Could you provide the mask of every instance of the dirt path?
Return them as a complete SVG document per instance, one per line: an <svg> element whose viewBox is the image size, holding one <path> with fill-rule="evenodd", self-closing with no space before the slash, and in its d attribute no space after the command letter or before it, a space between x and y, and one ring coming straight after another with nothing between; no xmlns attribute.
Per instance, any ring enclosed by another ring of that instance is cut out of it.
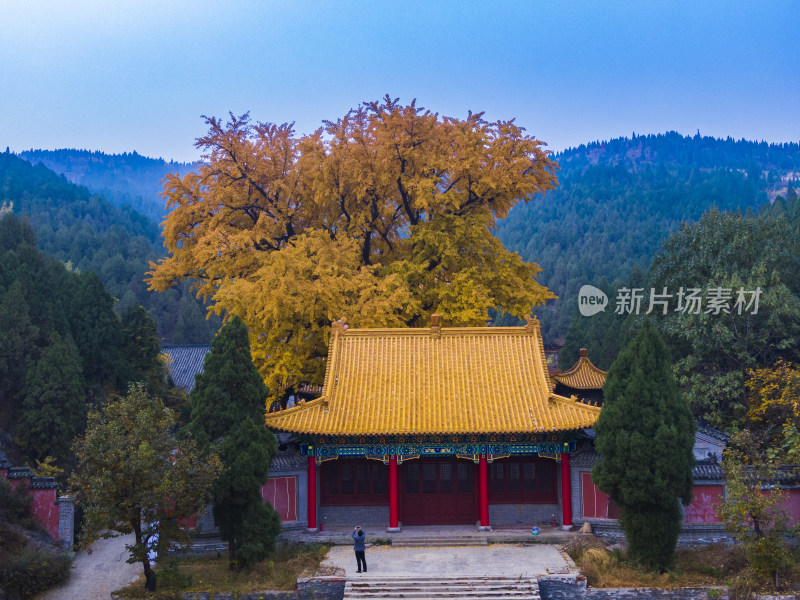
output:
<svg viewBox="0 0 800 600"><path fill-rule="evenodd" d="M64 586L53 589L38 597L38 600L108 600L112 591L121 588L135 580L142 572L141 563L129 564L126 561L129 555L124 544L133 542L133 534L127 536L99 540L93 544L91 555L85 549L78 553L74 561L70 578Z"/></svg>

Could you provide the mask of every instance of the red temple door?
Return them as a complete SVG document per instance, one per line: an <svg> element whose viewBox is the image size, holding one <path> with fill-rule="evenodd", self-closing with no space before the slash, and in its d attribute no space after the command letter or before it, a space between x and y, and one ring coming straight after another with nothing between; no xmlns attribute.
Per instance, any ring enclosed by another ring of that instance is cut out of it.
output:
<svg viewBox="0 0 800 600"><path fill-rule="evenodd" d="M443 524L473 524L477 521L476 502L477 489L474 464L465 460L450 458L422 458L404 463L399 469L401 473L401 521L408 525Z"/></svg>

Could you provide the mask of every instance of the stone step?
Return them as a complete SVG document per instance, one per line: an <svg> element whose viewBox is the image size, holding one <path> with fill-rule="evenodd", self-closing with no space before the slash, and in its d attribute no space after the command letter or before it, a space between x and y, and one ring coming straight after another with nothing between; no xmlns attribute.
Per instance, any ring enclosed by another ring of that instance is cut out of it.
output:
<svg viewBox="0 0 800 600"><path fill-rule="evenodd" d="M488 537L419 537L403 539L396 537L392 538L392 547L425 547L448 546L488 546Z"/></svg>
<svg viewBox="0 0 800 600"><path fill-rule="evenodd" d="M424 590L428 591L449 590L458 590L469 591L479 589L483 590L494 589L512 590L515 589L529 589L531 584L514 581L507 583L498 582L490 584L478 584L463 582L464 583L443 584L391 585L381 581L381 584L373 583L367 583L351 580L351 588L355 590Z"/></svg>
<svg viewBox="0 0 800 600"><path fill-rule="evenodd" d="M361 581L378 584L395 584L399 585L422 584L439 584L444 585L460 583L487 583L516 581L525 583L529 582L533 578L522 576L518 576L512 577L499 575L493 576L489 575L485 576L463 576L409 575L399 575L383 574L367 572L365 577Z"/></svg>
<svg viewBox="0 0 800 600"><path fill-rule="evenodd" d="M386 577L371 579L355 576L347 581L344 594L344 600L380 599L382 600L443 599L499 600L503 599L540 600L537 580L530 578L509 578L497 577L475 578L392 578Z"/></svg>

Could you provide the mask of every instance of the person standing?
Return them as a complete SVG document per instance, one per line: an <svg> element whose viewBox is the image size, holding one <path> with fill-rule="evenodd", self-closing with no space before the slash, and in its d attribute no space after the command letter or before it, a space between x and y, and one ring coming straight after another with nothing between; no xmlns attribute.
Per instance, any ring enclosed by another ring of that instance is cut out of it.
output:
<svg viewBox="0 0 800 600"><path fill-rule="evenodd" d="M362 564L363 566L363 572L367 572L367 566L365 558L365 536L361 526L356 526L352 534L352 537L354 541L354 549L357 562L357 572L362 573Z"/></svg>

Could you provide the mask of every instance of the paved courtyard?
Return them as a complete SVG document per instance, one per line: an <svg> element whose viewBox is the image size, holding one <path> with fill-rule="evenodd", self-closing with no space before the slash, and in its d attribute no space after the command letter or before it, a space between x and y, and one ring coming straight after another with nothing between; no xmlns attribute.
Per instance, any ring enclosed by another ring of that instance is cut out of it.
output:
<svg viewBox="0 0 800 600"><path fill-rule="evenodd" d="M553 546L546 544L525 545L521 544L498 544L486 546L412 547L373 546L366 549L366 557L370 579L383 576L436 577L531 577L553 573L568 573L568 563L564 556ZM334 546L329 552L322 566L331 569L342 569L349 578L358 577L353 548L344 546Z"/></svg>

